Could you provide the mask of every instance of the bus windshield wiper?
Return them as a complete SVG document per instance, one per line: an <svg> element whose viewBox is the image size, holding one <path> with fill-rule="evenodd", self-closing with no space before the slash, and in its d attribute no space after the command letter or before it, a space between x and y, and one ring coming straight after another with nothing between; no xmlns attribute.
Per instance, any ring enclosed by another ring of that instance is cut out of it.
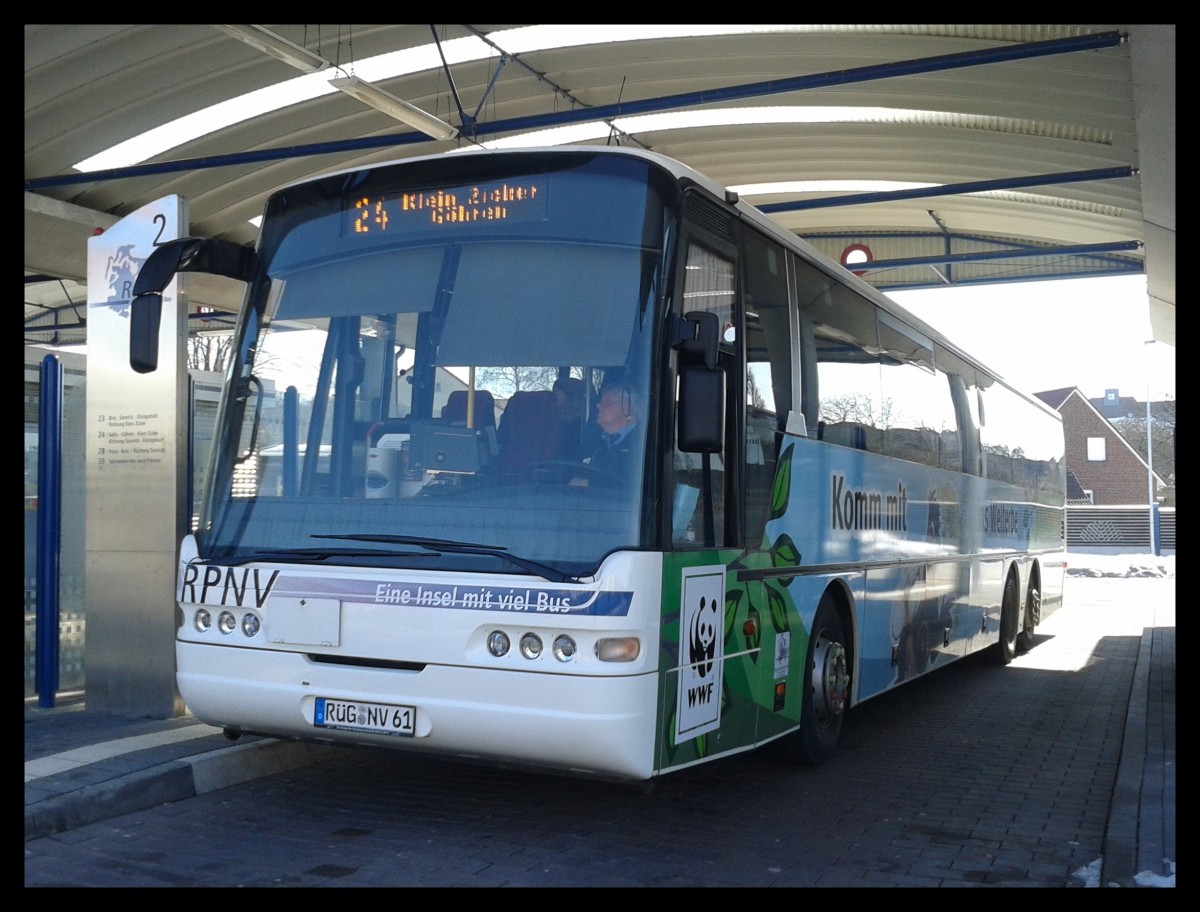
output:
<svg viewBox="0 0 1200 912"><path fill-rule="evenodd" d="M582 581L552 566L509 553L506 547L426 537L368 533L364 534L313 534L315 538L416 545L433 551L491 556L505 560L549 581L578 583Z"/></svg>
<svg viewBox="0 0 1200 912"><path fill-rule="evenodd" d="M301 548L297 549L265 550L256 551L249 555L232 558L214 558L197 560L199 564L213 563L223 566L237 566L254 561L271 560L284 562L315 563L338 557L398 557L427 558L435 556L429 552L407 551L397 551L391 552L374 549L328 548Z"/></svg>

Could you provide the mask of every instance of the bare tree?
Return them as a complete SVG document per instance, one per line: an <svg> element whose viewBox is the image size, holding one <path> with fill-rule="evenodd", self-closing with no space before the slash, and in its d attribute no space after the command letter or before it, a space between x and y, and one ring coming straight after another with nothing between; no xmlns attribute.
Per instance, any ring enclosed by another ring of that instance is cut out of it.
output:
<svg viewBox="0 0 1200 912"><path fill-rule="evenodd" d="M557 376L557 367L521 366L497 366L495 367L482 367L477 370L477 379L480 386L488 389L499 398L510 397L521 390L550 390Z"/></svg>
<svg viewBox="0 0 1200 912"><path fill-rule="evenodd" d="M895 409L893 400L885 398L877 409L871 396L863 394L847 394L820 400L820 411L822 420L832 423L854 422L865 426L886 429L893 425Z"/></svg>
<svg viewBox="0 0 1200 912"><path fill-rule="evenodd" d="M1169 399L1151 403L1150 430L1151 457L1153 471L1174 486L1174 477L1176 418L1175 400ZM1147 459L1147 422L1144 412L1140 415L1132 414L1112 419L1110 423L1143 459ZM1141 409L1145 409L1145 403L1141 403Z"/></svg>
<svg viewBox="0 0 1200 912"><path fill-rule="evenodd" d="M232 350L233 336L227 333L219 334L189 335L187 349L187 360L189 369L219 372L223 372L228 365Z"/></svg>

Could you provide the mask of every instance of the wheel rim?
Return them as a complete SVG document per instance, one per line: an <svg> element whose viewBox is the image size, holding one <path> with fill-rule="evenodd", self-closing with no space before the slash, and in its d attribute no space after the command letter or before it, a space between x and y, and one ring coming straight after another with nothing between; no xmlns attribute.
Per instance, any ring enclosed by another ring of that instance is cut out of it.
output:
<svg viewBox="0 0 1200 912"><path fill-rule="evenodd" d="M812 685L816 723L822 728L829 726L844 710L848 699L849 674L846 650L841 643L829 637L826 631L822 630L817 639L813 654Z"/></svg>
<svg viewBox="0 0 1200 912"><path fill-rule="evenodd" d="M1033 645L1035 629L1040 622L1040 591L1031 585L1027 598L1023 628L1018 639L1018 645L1021 650L1028 651Z"/></svg>

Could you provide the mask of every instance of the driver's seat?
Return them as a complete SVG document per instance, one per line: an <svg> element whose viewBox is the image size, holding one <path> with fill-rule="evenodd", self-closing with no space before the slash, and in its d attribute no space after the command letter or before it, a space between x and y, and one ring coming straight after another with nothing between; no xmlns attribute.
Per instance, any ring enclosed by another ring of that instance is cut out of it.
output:
<svg viewBox="0 0 1200 912"><path fill-rule="evenodd" d="M508 402L500 419L497 435L500 453L499 468L501 480L511 483L528 480L528 470L533 464L554 459L558 450L559 427L556 395L548 390L516 392Z"/></svg>

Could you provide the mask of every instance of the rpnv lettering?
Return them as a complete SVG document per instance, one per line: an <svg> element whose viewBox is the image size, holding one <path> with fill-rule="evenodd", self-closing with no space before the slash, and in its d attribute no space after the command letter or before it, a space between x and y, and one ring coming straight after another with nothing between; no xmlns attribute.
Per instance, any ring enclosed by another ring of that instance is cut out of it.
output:
<svg viewBox="0 0 1200 912"><path fill-rule="evenodd" d="M192 563L185 568L180 587L179 601L183 602L202 603L215 603L226 606L246 607L251 601L254 607L261 608L272 590L280 571L274 570L263 580L260 569L240 568L223 568L213 565L203 565Z"/></svg>

